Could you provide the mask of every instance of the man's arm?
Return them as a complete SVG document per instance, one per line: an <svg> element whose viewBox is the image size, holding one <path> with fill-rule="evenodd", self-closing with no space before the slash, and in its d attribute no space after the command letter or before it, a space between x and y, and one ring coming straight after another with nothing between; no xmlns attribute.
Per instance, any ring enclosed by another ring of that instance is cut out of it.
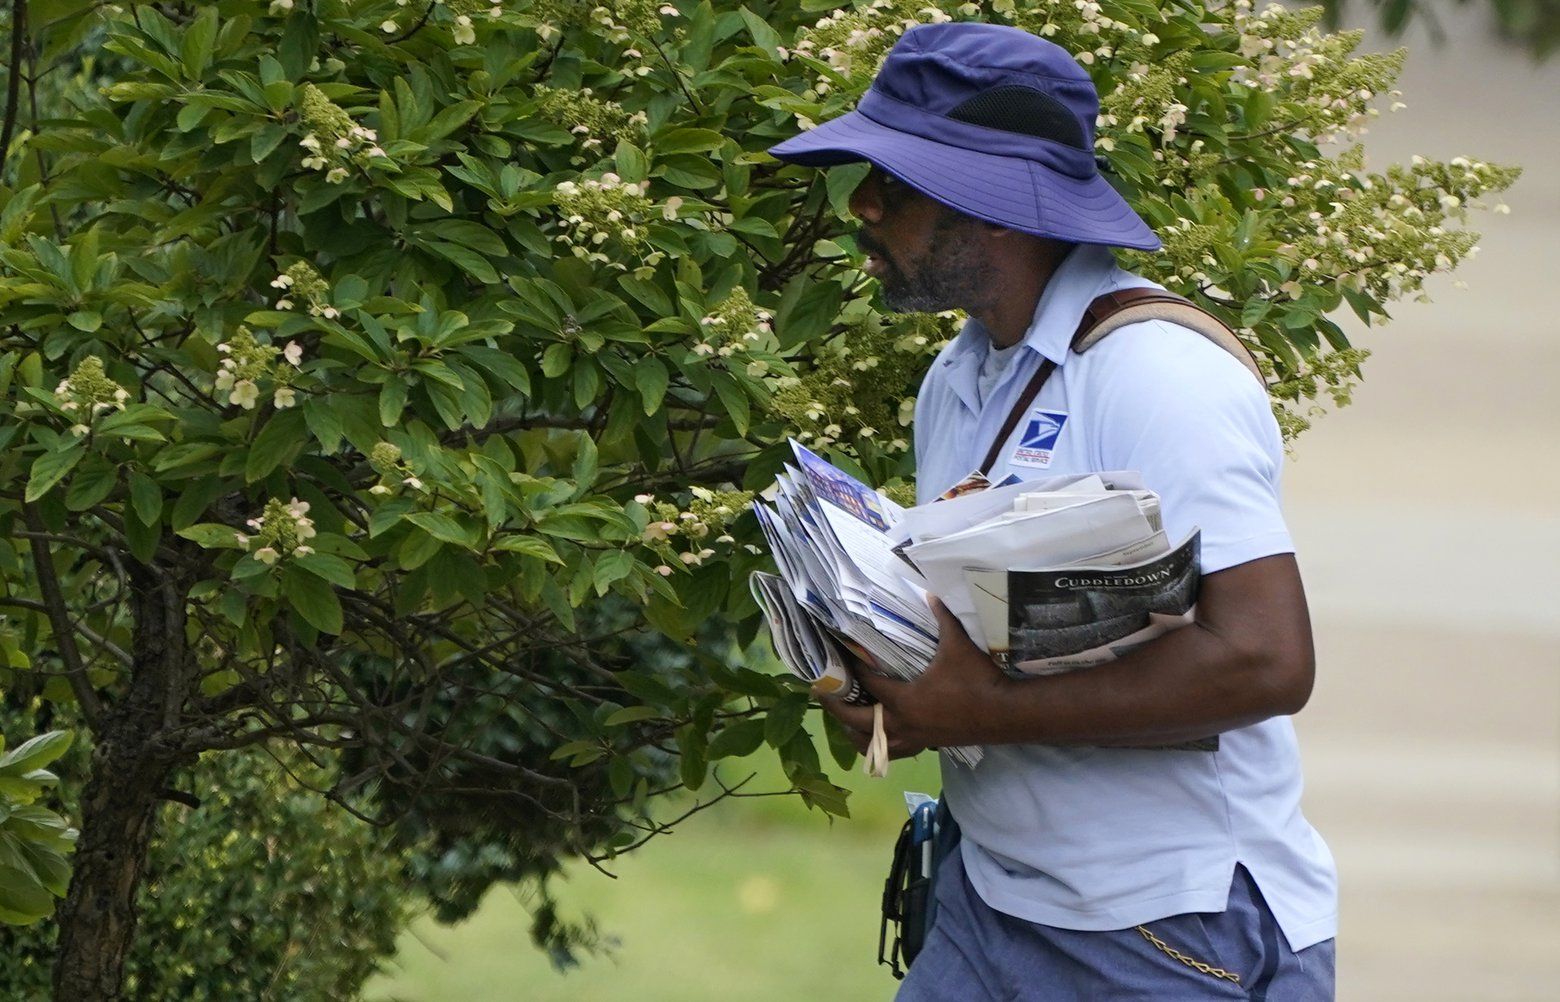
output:
<svg viewBox="0 0 1560 1002"><path fill-rule="evenodd" d="M1017 743L1143 746L1180 743L1248 725L1272 716L1295 713L1308 701L1314 677L1314 654L1307 606L1294 556L1280 554L1250 561L1206 576L1201 582L1195 623L1162 636L1114 662L1055 676L1010 679L970 640L955 616L934 600L941 631L938 652L927 672L909 683L864 671L861 681L883 703L886 732L906 753L921 747ZM827 709L855 732L871 733L872 709L835 703Z"/></svg>

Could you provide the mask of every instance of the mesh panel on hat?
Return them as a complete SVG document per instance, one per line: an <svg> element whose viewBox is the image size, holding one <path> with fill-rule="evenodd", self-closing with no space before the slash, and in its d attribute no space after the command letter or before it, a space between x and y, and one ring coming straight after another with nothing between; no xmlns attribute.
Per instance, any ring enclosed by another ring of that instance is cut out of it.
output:
<svg viewBox="0 0 1560 1002"><path fill-rule="evenodd" d="M1060 101L1034 88L1018 85L1006 85L990 89L966 100L949 112L947 117L970 124L1003 130L1058 142L1080 149L1086 149L1086 140L1081 123Z"/></svg>

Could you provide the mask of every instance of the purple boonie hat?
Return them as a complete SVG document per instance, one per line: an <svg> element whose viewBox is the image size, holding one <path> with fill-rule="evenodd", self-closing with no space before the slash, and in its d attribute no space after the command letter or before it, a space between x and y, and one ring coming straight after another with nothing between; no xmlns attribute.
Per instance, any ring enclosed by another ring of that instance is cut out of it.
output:
<svg viewBox="0 0 1560 1002"><path fill-rule="evenodd" d="M1094 127L1100 104L1092 79L1063 48L1017 28L974 23L948 23L911 27L893 47L857 109L770 148L775 158L816 168L866 160L959 212L1012 229L1062 241L1155 250L1161 241L1099 172L1094 152Z"/></svg>

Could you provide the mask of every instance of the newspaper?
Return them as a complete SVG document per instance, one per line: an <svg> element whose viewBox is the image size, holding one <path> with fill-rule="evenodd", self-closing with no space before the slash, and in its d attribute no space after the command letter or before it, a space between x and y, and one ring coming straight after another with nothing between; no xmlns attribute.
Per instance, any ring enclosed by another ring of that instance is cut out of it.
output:
<svg viewBox="0 0 1560 1002"><path fill-rule="evenodd" d="M1137 544L1081 562L1078 566L1047 570L968 571L969 583L992 657L1007 668L1031 674L1052 674L1105 663L1174 628L1189 622L1194 614L1199 578L1199 534L1194 532L1172 551L1163 545L1162 531ZM1152 558L1134 563L1125 560L1130 554L1159 550Z"/></svg>
<svg viewBox="0 0 1560 1002"><path fill-rule="evenodd" d="M794 466L788 464L764 502L755 503L755 514L768 541L780 575L755 573L750 586L768 621L776 652L788 669L822 694L859 702L871 701L850 672L852 648L889 676L909 680L923 672L937 651L937 626L921 576L894 552L905 511L885 496L793 441ZM948 749L957 759L972 766L980 760L980 749Z"/></svg>
<svg viewBox="0 0 1560 1002"><path fill-rule="evenodd" d="M861 703L872 699L851 673L856 661L867 660L891 677L909 680L924 672L937 650L937 623L928 605L928 594L936 595L960 621L973 641L1013 673L1046 674L1096 666L1193 620L1199 576L1198 533L1171 547L1164 533L1158 498L1132 470L991 484L983 477L971 477L935 501L907 509L793 441L794 465L787 466L754 509L780 573L754 573L750 587L767 620L778 657L818 693ZM983 753L974 747L945 749L959 762L974 767Z"/></svg>

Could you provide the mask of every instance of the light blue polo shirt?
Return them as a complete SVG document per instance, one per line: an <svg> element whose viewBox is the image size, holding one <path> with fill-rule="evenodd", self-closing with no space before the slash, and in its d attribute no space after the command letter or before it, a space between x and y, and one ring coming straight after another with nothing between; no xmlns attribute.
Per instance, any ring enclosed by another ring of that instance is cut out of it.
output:
<svg viewBox="0 0 1560 1002"><path fill-rule="evenodd" d="M962 854L971 883L995 910L1043 924L1075 930L1117 930L1177 914L1224 911L1235 865L1243 863L1256 881L1294 951L1335 936L1337 875L1327 846L1300 813L1302 780L1296 737L1289 717L1279 717L1223 734L1217 752L1005 745L986 748L984 760L973 770L943 756L944 795L963 831ZM1121 327L1082 355L1069 352L1070 340L1089 301L1106 291L1154 284L1118 268L1109 249L1078 244L1048 282L1019 353L981 403L976 381L990 339L972 319L933 363L916 400L914 432L920 502L935 497L974 470L1043 357L1058 367L1016 428L992 471L992 479L1135 469L1161 498L1164 527L1173 541L1200 527L1202 570L1208 574L1258 558L1293 551L1278 499L1284 447L1265 392L1239 362L1192 330L1156 320Z"/></svg>

